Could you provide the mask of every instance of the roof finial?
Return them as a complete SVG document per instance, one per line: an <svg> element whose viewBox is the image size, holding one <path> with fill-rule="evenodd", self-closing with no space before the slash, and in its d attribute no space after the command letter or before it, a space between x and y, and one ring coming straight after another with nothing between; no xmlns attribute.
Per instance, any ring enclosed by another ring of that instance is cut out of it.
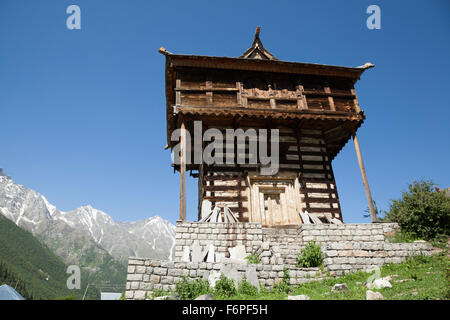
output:
<svg viewBox="0 0 450 320"><path fill-rule="evenodd" d="M259 38L259 36L261 28L260 26L257 26L255 33L255 38Z"/></svg>

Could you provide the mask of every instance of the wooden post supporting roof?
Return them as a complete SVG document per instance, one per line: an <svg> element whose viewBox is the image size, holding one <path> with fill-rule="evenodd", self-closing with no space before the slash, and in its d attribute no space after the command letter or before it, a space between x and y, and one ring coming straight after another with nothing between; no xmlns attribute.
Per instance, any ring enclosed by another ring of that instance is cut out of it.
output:
<svg viewBox="0 0 450 320"><path fill-rule="evenodd" d="M181 123L180 146L180 220L186 220L186 191L185 193L186 185L186 136L185 123L182 118Z"/></svg>
<svg viewBox="0 0 450 320"><path fill-rule="evenodd" d="M353 135L353 139L355 147L357 157L361 172L365 190L367 199L368 201L370 213L372 220L373 223L377 222L376 212L375 211L371 194L368 182L364 165L362 158L362 157L358 140L355 132L354 131Z"/></svg>

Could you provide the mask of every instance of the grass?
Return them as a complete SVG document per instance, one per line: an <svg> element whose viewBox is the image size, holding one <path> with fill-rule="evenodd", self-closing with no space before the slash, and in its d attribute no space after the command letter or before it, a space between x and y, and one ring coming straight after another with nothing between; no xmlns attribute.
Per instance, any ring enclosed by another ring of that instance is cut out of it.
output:
<svg viewBox="0 0 450 320"><path fill-rule="evenodd" d="M378 290L372 289L381 293L385 300L407 300L450 299L450 269L449 260L445 253L441 253L430 257L424 256L419 256L410 258L403 263L397 264L390 264L384 265L381 269L381 277L391 276L394 278L391 280L392 288L386 288ZM309 296L313 300L365 300L366 290L369 290L363 285L369 278L370 274L365 272L357 272L337 278L332 278L303 284L291 287L289 295L297 295L304 294ZM286 299L288 294L282 291L262 289L257 295L245 295L239 294L226 298L228 300L279 300ZM331 289L336 283L347 283L348 290L337 292L332 292ZM217 296L216 299L223 299L225 298Z"/></svg>

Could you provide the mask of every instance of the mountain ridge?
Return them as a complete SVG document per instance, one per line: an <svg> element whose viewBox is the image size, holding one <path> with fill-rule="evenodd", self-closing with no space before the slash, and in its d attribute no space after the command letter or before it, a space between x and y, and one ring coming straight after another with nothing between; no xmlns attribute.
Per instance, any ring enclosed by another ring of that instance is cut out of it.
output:
<svg viewBox="0 0 450 320"><path fill-rule="evenodd" d="M0 216L0 279L3 283L7 283L16 288L27 299L55 299L71 295L80 300L85 290L88 280L84 272L81 277L81 288L77 290L70 290L66 287L67 275L66 271L67 267L61 258L56 255L53 251L40 241L33 236L30 232L19 227L12 221L1 215ZM100 293L94 288L87 292L87 298L96 298Z"/></svg>
<svg viewBox="0 0 450 320"><path fill-rule="evenodd" d="M159 259L172 259L174 255L175 233L175 226L159 216L151 217L131 222L118 222L106 213L89 205L82 206L70 211L62 211L52 204L42 195L34 190L15 183L12 179L0 171L0 213L20 227L28 231L49 248L67 264L75 264L92 273L101 274L100 278L104 282L108 282L108 275L115 279L116 283L124 283L126 276L126 262L128 257L135 256Z"/></svg>

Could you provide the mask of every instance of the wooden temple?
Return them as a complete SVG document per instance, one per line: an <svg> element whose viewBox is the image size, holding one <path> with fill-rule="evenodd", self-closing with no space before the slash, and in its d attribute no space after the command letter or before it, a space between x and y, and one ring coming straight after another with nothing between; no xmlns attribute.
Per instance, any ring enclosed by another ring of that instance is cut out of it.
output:
<svg viewBox="0 0 450 320"><path fill-rule="evenodd" d="M201 121L202 133L211 128L219 129L225 134L225 129L279 129L279 168L277 174L261 176L258 164L225 164L185 163L173 164L174 169L181 173L180 220L186 220L185 176L187 171L198 180L199 221L202 210L202 204L207 200L217 207L227 206L241 222L259 222L268 227L296 225L303 224L299 212L306 211L325 222L327 216L342 220L342 215L337 188L332 166L332 161L351 138L354 142L373 221L376 221L368 184L356 135L357 130L365 120L365 113L360 108L354 87L363 72L374 66L369 63L359 67L348 67L281 61L263 47L259 36L260 28L258 27L251 47L238 58L173 54L162 48L158 51L165 55L166 63L165 71L167 111L167 148L173 149L176 144L181 143L181 153L195 149L193 138L187 147L185 134L181 134L179 143L171 140L172 132L179 128L185 129L194 137L194 121Z"/></svg>

